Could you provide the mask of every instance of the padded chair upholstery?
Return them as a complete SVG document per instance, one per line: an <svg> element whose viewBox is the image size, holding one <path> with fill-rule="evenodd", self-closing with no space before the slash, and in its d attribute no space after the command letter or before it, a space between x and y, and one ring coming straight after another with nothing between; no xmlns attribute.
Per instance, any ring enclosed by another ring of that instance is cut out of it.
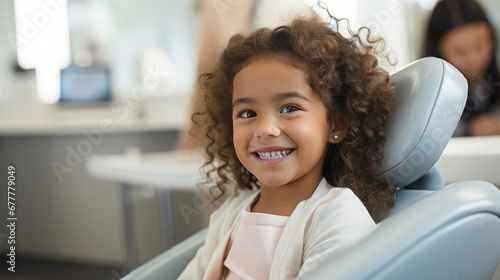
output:
<svg viewBox="0 0 500 280"><path fill-rule="evenodd" d="M306 279L491 279L500 258L500 191L490 183L478 181L462 181L445 187L441 170L436 163L451 137L463 111L467 94L467 84L465 78L452 66L443 60L435 58L424 58L413 63L391 75L391 80L396 84L398 91L394 113L387 131L387 141L384 148L385 155L380 174L397 188L396 204L388 218L379 223L371 234L359 242L335 254L304 277ZM175 279L195 253L197 248L203 244L206 229L160 255L131 273L122 279Z"/></svg>
<svg viewBox="0 0 500 280"><path fill-rule="evenodd" d="M396 85L398 93L392 118L386 132L387 141L384 148L384 157L382 163L381 175L397 188L405 187L420 178L436 163L452 135L459 120L466 102L467 90L467 83L463 75L447 62L436 58L425 58L411 64L391 75L391 79Z"/></svg>

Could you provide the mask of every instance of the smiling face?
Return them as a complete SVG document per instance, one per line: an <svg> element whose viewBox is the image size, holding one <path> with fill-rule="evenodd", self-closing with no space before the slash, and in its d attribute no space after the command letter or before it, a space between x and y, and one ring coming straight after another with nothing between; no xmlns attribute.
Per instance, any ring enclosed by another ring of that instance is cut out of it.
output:
<svg viewBox="0 0 500 280"><path fill-rule="evenodd" d="M448 61L464 74L467 79L474 82L480 76L484 75L491 61L493 54L493 42L490 27L485 23L480 23L473 23L458 27L448 31L440 42L439 47L441 53L444 59Z"/></svg>
<svg viewBox="0 0 500 280"><path fill-rule="evenodd" d="M262 187L275 187L298 183L316 186L322 178L321 170L328 143L338 143L341 137L335 140L333 131L334 125L327 122L327 109L318 96L307 83L304 71L274 59L262 58L254 61L240 71L233 80L233 108L232 112L233 124L233 138L236 155L245 168L258 179Z"/></svg>

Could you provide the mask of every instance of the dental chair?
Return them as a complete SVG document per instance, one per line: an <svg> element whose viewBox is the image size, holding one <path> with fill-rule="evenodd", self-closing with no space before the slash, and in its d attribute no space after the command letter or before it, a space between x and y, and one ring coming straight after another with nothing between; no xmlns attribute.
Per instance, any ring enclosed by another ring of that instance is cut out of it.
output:
<svg viewBox="0 0 500 280"><path fill-rule="evenodd" d="M467 84L465 78L452 66L443 60L435 58L424 58L413 63L391 75L391 80L396 84L398 92L394 112L387 130L387 141L384 147L385 154L380 175L397 188L396 204L388 217L379 223L371 234L355 244L336 253L301 279L440 279L444 280L473 279L491 279L500 258L500 191L492 184L481 181L464 181L445 186L443 176L437 162L452 135L464 108L467 95ZM176 279L204 241L206 228L133 271L121 279Z"/></svg>

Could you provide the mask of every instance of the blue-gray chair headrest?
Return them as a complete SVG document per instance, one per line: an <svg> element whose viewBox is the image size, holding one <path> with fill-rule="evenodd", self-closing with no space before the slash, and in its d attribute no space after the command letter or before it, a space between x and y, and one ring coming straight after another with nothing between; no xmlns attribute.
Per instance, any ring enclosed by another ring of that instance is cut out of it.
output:
<svg viewBox="0 0 500 280"><path fill-rule="evenodd" d="M395 103L393 115L386 131L387 140L384 147L384 156L380 173L383 178L397 188L401 188L417 180L422 176L436 163L453 134L463 111L467 97L468 88L466 79L458 70L444 60L432 57L428 57L416 61L391 75L391 80L395 83L398 92Z"/></svg>

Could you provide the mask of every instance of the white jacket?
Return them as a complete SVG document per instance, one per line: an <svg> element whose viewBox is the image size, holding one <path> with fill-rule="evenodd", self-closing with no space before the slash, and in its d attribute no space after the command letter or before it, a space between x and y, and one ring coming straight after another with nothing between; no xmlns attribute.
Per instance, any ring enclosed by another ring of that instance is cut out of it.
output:
<svg viewBox="0 0 500 280"><path fill-rule="evenodd" d="M316 267L330 255L342 248L365 236L375 225L366 208L350 189L342 188L334 188L323 178L313 194L310 198L299 203L287 222L277 246L271 267L269 279L283 280L296 278ZM208 233L204 245L198 251L195 257L188 265L178 279L205 279L216 280L221 279L223 268L223 256L232 231L244 208L250 204L258 195L260 191L244 191L235 197L229 198L211 215Z"/></svg>

